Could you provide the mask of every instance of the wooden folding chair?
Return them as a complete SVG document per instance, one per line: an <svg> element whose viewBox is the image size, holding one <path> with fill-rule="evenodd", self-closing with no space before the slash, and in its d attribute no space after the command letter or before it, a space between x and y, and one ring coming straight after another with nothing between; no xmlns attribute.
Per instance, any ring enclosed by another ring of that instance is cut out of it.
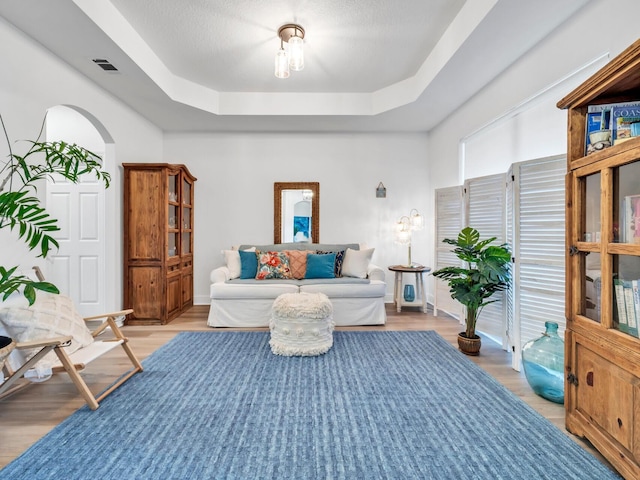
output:
<svg viewBox="0 0 640 480"><path fill-rule="evenodd" d="M26 349L41 348L38 352L17 370L13 371L6 365L5 366L10 376L0 386L0 399L12 394L31 383L23 379L18 382L24 375L26 371L30 369L49 352L54 351L59 359L52 367L53 373L66 371L81 395L92 410L96 410L102 400L135 374L143 370L142 366L128 344L128 340L122 333L116 322L117 317L126 316L134 311L129 309L117 312L85 318L85 322L104 319L96 329L91 332L94 339L92 343L70 354L65 351L64 347L70 343L72 337L59 337L16 344L16 349ZM124 373L116 382L98 395L93 394L79 373L91 362L117 347L121 345L134 367ZM94 340L97 336L108 328L113 332L114 338L103 340Z"/></svg>

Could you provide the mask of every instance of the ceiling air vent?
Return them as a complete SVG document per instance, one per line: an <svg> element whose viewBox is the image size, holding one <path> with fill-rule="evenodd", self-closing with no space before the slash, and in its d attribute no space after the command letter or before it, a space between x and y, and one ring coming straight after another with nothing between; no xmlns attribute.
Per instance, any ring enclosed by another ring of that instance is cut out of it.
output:
<svg viewBox="0 0 640 480"><path fill-rule="evenodd" d="M109 61L110 60L97 58L92 60L92 61L105 71L110 72L118 72L118 69Z"/></svg>

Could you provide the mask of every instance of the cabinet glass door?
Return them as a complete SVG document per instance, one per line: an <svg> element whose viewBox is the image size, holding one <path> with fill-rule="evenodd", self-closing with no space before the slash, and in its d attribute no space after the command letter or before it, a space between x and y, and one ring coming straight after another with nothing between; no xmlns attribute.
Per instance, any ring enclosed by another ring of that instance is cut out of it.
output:
<svg viewBox="0 0 640 480"><path fill-rule="evenodd" d="M638 320L640 317L640 298L639 294L640 280L640 257L629 255L614 255L614 280L613 328L635 337L639 337L638 328Z"/></svg>
<svg viewBox="0 0 640 480"><path fill-rule="evenodd" d="M578 246L580 257L582 277L582 282L579 296L581 300L577 307L577 313L597 322L601 322L601 314L602 296L601 282L602 268L600 251L601 233L601 175L599 172L583 177L579 183L581 194L579 203L579 213Z"/></svg>
<svg viewBox="0 0 640 480"><path fill-rule="evenodd" d="M186 177L182 177L182 194L181 217L181 255L191 254L192 234L192 186Z"/></svg>
<svg viewBox="0 0 640 480"><path fill-rule="evenodd" d="M601 222L600 218L601 202L601 173L596 173L585 178L586 188L584 218L584 226L581 238L583 242L600 242L601 238Z"/></svg>
<svg viewBox="0 0 640 480"><path fill-rule="evenodd" d="M614 223L613 228L620 244L612 256L613 264L613 288L614 292L613 313L613 328L638 338L638 325L640 317L640 201L640 161L617 167L614 177L614 196L613 213Z"/></svg>
<svg viewBox="0 0 640 480"><path fill-rule="evenodd" d="M617 173L614 187L616 202L614 214L614 231L618 233L617 237L620 243L626 243L640 246L640 181L640 162L636 162L631 164L621 166L617 169Z"/></svg>
<svg viewBox="0 0 640 480"><path fill-rule="evenodd" d="M186 205L190 205L192 204L191 195L191 184L186 180L188 179L183 179L182 196L182 203Z"/></svg>
<svg viewBox="0 0 640 480"><path fill-rule="evenodd" d="M178 255L179 229L179 220L178 187L178 176L169 174L168 179L168 231L168 239L167 244L168 252L168 256L171 257Z"/></svg>

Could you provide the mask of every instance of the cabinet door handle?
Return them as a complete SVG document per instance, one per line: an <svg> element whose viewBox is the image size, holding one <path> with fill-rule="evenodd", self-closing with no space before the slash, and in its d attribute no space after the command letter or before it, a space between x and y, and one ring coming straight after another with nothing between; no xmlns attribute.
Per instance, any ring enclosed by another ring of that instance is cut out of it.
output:
<svg viewBox="0 0 640 480"><path fill-rule="evenodd" d="M575 386L578 386L578 380L575 374L571 373L567 376L567 381L571 384Z"/></svg>
<svg viewBox="0 0 640 480"><path fill-rule="evenodd" d="M586 376L586 381L588 386L593 386L593 372L588 372Z"/></svg>

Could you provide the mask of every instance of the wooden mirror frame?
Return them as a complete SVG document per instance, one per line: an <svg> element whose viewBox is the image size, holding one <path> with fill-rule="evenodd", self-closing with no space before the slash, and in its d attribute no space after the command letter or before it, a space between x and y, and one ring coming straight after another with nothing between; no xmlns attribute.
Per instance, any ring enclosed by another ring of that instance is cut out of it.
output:
<svg viewBox="0 0 640 480"><path fill-rule="evenodd" d="M283 190L310 190L313 192L312 207L311 243L319 243L319 207L320 203L319 182L274 182L274 243L278 244L282 243L281 230L282 232L282 194Z"/></svg>

